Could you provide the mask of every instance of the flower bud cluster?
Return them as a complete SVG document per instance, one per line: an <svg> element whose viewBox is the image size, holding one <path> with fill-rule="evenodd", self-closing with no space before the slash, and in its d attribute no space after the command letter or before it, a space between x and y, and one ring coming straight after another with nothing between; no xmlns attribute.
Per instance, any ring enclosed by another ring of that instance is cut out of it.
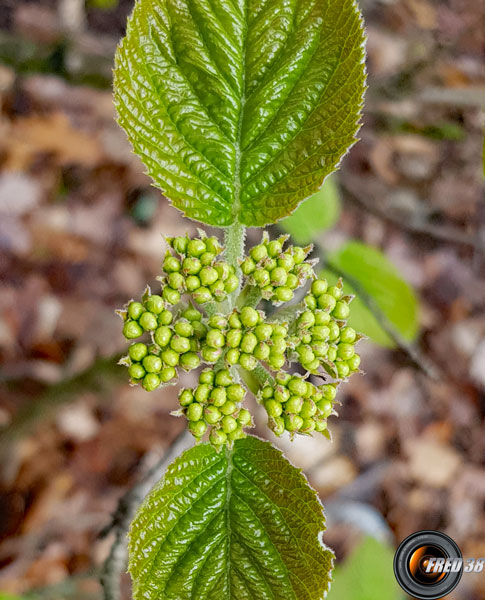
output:
<svg viewBox="0 0 485 600"><path fill-rule="evenodd" d="M305 248L291 246L283 251L284 244L289 236L282 236L275 240L270 240L268 235L265 231L261 243L250 250L249 256L244 259L241 264L241 271L248 279L248 283L259 288L264 299L271 300L275 304L291 301L294 295L294 290L304 285L306 281L314 276L313 265L315 261L306 261L305 259L312 249L312 245Z"/></svg>
<svg viewBox="0 0 485 600"><path fill-rule="evenodd" d="M151 334L151 344L140 342L133 343L129 348L128 355L122 359L121 363L127 366L133 384L141 383L147 391L153 391L163 384L174 383L178 378L177 367L187 372L200 366L200 339L204 337L207 329L202 322L202 314L191 305L175 317L162 298L157 295L151 295L148 288L141 302L130 301L125 311L119 311L125 320L123 331L127 339L133 339L138 332L138 337L147 331Z"/></svg>
<svg viewBox="0 0 485 600"><path fill-rule="evenodd" d="M329 287L326 279L317 279L312 282L311 291L305 296L305 304L307 308L298 318L296 324L296 334L293 338L296 356L301 365L308 371L312 373L317 373L320 365L336 379L344 379L359 369L360 361L359 355L355 353L355 345L361 338L352 327L346 325L346 321L350 313L351 296L343 296L341 280L334 286Z"/></svg>
<svg viewBox="0 0 485 600"><path fill-rule="evenodd" d="M314 431L328 435L327 428L327 419L334 411L334 403L336 395L336 384L325 384L317 387L299 375L291 375L285 372L279 372L276 376L275 385L267 385L260 391L259 400L263 405L268 415L268 425L275 435L280 436L287 430L291 434L310 434Z"/></svg>
<svg viewBox="0 0 485 600"><path fill-rule="evenodd" d="M247 371L253 371L257 366L259 361L264 362L269 365L272 370L278 370L286 363L287 338L288 328L282 324L266 322L264 313L246 305L240 310L235 310L229 315L215 315L209 318L207 335L202 343L202 359L206 362L212 363L217 361L226 349L225 360L228 366L239 365Z"/></svg>
<svg viewBox="0 0 485 600"><path fill-rule="evenodd" d="M245 388L234 380L229 370L223 369L217 371L207 368L200 373L198 386L193 389L187 388L180 390L179 399L181 410L174 414L179 415L184 414L189 422L189 429L194 437L198 440L208 431L210 441L214 447L219 448L245 436L244 427L253 427L252 418L248 410L241 407L246 394Z"/></svg>
<svg viewBox="0 0 485 600"><path fill-rule="evenodd" d="M187 236L171 238L166 238L170 248L165 257L162 268L164 274L159 279L162 284L162 296L168 303L173 305L179 302L182 294L189 293L198 304L204 304L211 301L223 301L231 293L236 290L239 284L234 268L224 261L218 258L222 251L219 241L216 237L207 237L201 233L201 237L191 239Z"/></svg>

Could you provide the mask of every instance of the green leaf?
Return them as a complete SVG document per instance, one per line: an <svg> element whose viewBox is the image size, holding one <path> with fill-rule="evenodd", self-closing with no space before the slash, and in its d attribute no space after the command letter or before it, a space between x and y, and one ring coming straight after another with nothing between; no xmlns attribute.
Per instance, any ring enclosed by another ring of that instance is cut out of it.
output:
<svg viewBox="0 0 485 600"><path fill-rule="evenodd" d="M328 174L335 170L342 157L356 140L365 86L364 33L361 15L354 0L137 0L125 37L117 51L114 78L115 101L120 123L157 186L188 217L216 226L228 226L237 221L247 226L262 226L288 216L301 201L317 191Z"/></svg>
<svg viewBox="0 0 485 600"><path fill-rule="evenodd" d="M337 251L328 255L327 262L344 277L344 293L357 295L352 303L349 323L356 329L380 344L389 347L394 347L394 342L384 330L367 306L369 300L377 307L390 324L407 342L415 339L419 327L417 314L418 304L415 294L409 284L403 280L395 267L383 253L377 249L356 241L351 241L343 246ZM323 274L332 284L338 279L337 274L328 269Z"/></svg>
<svg viewBox="0 0 485 600"><path fill-rule="evenodd" d="M173 463L160 483L146 498L131 526L129 548L130 559L129 570L134 581L133 600L227 600L320 600L328 588L333 553L321 545L319 536L325 526L322 506L299 469L294 468L271 443L250 436L236 442L233 450L217 453L209 444L201 444L187 451Z"/></svg>
<svg viewBox="0 0 485 600"><path fill-rule="evenodd" d="M341 205L338 187L335 181L334 177L329 177L325 182L322 188L315 194L299 206L295 212L289 217L280 222L279 227L290 234L296 243L302 245L310 243L315 240L319 233L334 226L337 222L340 216Z"/></svg>
<svg viewBox="0 0 485 600"><path fill-rule="evenodd" d="M393 549L371 537L366 537L354 550L342 566L337 566L333 575L333 582L327 600L401 600L403 596L394 576L393 567L393 559L394 553Z"/></svg>

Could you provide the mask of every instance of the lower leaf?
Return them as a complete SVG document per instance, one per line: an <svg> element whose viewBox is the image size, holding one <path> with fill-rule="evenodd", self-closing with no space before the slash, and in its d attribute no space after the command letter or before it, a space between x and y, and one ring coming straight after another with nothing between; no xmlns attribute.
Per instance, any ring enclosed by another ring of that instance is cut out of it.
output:
<svg viewBox="0 0 485 600"><path fill-rule="evenodd" d="M334 554L320 543L320 536L325 527L323 508L301 471L292 466L272 444L250 436L235 443L233 449L218 453L209 444L200 444L187 451L173 463L162 480L147 497L139 510L131 527L129 549L130 558L129 569L134 583L133 600L182 600L229 599L320 600L328 589Z"/></svg>

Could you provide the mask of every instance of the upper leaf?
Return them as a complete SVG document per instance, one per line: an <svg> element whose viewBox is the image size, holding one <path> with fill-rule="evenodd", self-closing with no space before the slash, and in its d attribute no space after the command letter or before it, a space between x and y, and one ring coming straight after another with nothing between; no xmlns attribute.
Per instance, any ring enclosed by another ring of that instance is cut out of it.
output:
<svg viewBox="0 0 485 600"><path fill-rule="evenodd" d="M348 321L350 325L383 346L393 347L395 344L369 309L368 300L375 304L389 324L407 341L413 341L417 334L419 326L417 313L418 303L414 292L407 282L403 280L396 268L382 252L377 249L356 241L351 241L329 255L326 262L337 269L344 279L344 294L356 294ZM331 271L325 270L324 275L332 284L339 278ZM361 291L366 295L365 299Z"/></svg>
<svg viewBox="0 0 485 600"><path fill-rule="evenodd" d="M251 436L236 442L233 450L217 453L209 444L201 444L187 451L173 463L160 483L147 497L137 514L130 530L130 560L129 569L134 581L133 600L230 600L320 600L328 588L333 553L321 545L319 538L325 523L321 504L299 470L292 466L271 444Z"/></svg>
<svg viewBox="0 0 485 600"><path fill-rule="evenodd" d="M227 226L236 221L248 226L264 226L290 214L300 202L318 190L326 176L336 168L342 156L356 140L365 85L364 36L361 16L354 0L137 0L125 37L116 54L114 90L119 121L156 184L184 215L211 225Z"/></svg>

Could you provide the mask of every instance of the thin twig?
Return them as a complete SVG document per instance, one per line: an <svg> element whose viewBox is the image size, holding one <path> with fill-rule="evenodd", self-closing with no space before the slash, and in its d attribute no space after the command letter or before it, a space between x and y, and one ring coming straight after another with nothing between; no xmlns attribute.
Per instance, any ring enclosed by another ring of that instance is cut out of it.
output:
<svg viewBox="0 0 485 600"><path fill-rule="evenodd" d="M109 524L100 532L99 537L104 538L112 532L116 535L108 556L103 565L100 578L104 593L104 600L121 600L121 574L125 572L127 560L127 545L126 534L137 510L144 498L153 487L162 477L166 470L173 460L192 445L194 439L186 428L172 443L160 459L142 478L137 484L126 492L121 498Z"/></svg>

